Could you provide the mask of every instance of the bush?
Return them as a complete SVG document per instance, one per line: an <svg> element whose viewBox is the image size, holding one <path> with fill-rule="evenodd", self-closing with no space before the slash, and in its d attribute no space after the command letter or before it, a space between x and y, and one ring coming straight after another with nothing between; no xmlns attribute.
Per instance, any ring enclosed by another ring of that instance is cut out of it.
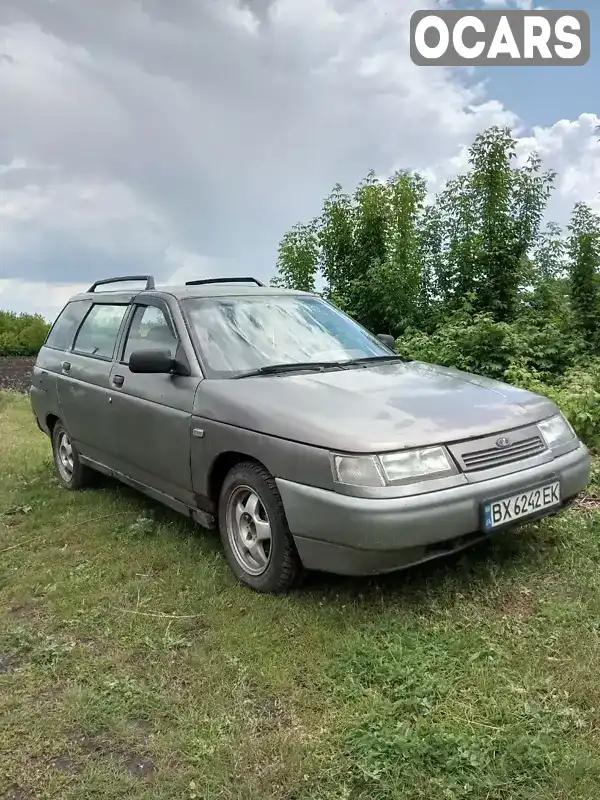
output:
<svg viewBox="0 0 600 800"><path fill-rule="evenodd" d="M541 380L553 382L568 369L576 365L580 357L585 354L585 343L573 333L566 332L559 322L552 320L541 321L524 317L513 323L495 321L490 313L472 314L469 305L453 314L431 334L413 330L407 331L398 341L398 351L408 358L451 366L488 377L501 380L507 379L507 372L522 369L528 374L533 373Z"/></svg>
<svg viewBox="0 0 600 800"><path fill-rule="evenodd" d="M50 326L40 315L20 314L0 310L0 356L33 356L37 354L45 339Z"/></svg>
<svg viewBox="0 0 600 800"><path fill-rule="evenodd" d="M575 367L569 370L553 385L540 381L537 376L522 373L513 375L509 372L506 378L515 384L550 398L559 406L582 440L594 448L600 448L600 358L590 359L585 366Z"/></svg>
<svg viewBox="0 0 600 800"><path fill-rule="evenodd" d="M408 331L397 343L398 351L407 358L451 367L507 382L548 397L558 404L582 439L594 448L600 445L600 358L588 356L585 342L575 333L564 330L559 323L551 320L541 322L524 318L509 324L494 321L489 314L472 315L468 308L453 315L430 335L421 331Z"/></svg>

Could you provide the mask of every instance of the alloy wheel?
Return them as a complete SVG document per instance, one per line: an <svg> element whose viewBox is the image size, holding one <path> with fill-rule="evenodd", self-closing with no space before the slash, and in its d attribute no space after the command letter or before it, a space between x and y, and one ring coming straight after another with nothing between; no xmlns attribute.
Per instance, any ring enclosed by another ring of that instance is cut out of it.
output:
<svg viewBox="0 0 600 800"><path fill-rule="evenodd" d="M238 486L232 492L227 503L226 522L227 534L231 548L236 559L240 565L249 575L256 576L263 574L269 565L272 549L272 538L271 525L265 508L257 493L248 486Z"/></svg>
<svg viewBox="0 0 600 800"><path fill-rule="evenodd" d="M73 450L70 438L65 431L61 431L58 438L57 447L57 465L62 478L67 482L72 481L74 467Z"/></svg>

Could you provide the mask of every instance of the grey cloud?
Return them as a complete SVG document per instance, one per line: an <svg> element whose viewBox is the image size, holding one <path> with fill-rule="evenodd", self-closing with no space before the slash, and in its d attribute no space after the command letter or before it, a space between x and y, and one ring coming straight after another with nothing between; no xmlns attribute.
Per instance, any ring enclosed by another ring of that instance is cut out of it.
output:
<svg viewBox="0 0 600 800"><path fill-rule="evenodd" d="M419 0L346 0L338 3L313 0L255 0L245 3L259 21L254 33L244 27L232 0L156 0L140 3L113 0L3 0L0 21L6 34L0 76L4 112L0 118L0 165L18 157L32 164L56 168L52 180L42 171L36 180L99 184L118 182L128 187L161 222L157 231L128 217L121 227L112 218L105 226L106 247L99 248L103 220L87 221L79 234L61 224L60 206L49 221L10 222L12 247L2 260L4 277L95 277L98 273L149 261L165 274L171 269L163 255L170 246L209 257L233 259L242 273L250 267L263 277L272 273L278 240L288 227L318 211L322 197L337 180L351 187L370 167L385 172L395 165L423 167L452 156L473 130L499 116L499 109L480 112L466 110L477 96L443 72L414 69L402 47L406 20ZM25 187L33 178L24 169L11 175L11 190ZM86 225L92 225L86 256ZM137 234L127 243L127 225Z"/></svg>

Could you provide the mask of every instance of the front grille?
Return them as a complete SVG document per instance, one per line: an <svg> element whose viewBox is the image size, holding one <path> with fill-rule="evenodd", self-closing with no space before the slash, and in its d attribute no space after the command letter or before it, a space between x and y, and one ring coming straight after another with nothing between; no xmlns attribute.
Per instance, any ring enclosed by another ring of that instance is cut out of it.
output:
<svg viewBox="0 0 600 800"><path fill-rule="evenodd" d="M464 471L476 471L501 466L537 455L545 451L546 446L541 436L537 435L516 442L510 446L504 448L494 447L462 453L461 457Z"/></svg>

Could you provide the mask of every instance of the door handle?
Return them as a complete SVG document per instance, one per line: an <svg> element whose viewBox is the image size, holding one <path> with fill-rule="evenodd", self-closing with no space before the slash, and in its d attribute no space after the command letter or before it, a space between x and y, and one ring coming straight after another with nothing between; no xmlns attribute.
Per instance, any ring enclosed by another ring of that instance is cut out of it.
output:
<svg viewBox="0 0 600 800"><path fill-rule="evenodd" d="M118 374L113 377L113 384L118 387L122 386L124 382L124 376L122 375L118 375Z"/></svg>
<svg viewBox="0 0 600 800"><path fill-rule="evenodd" d="M68 372L70 372L69 371L71 367L71 363L67 361L63 361L62 363L62 367L63 371Z"/></svg>

